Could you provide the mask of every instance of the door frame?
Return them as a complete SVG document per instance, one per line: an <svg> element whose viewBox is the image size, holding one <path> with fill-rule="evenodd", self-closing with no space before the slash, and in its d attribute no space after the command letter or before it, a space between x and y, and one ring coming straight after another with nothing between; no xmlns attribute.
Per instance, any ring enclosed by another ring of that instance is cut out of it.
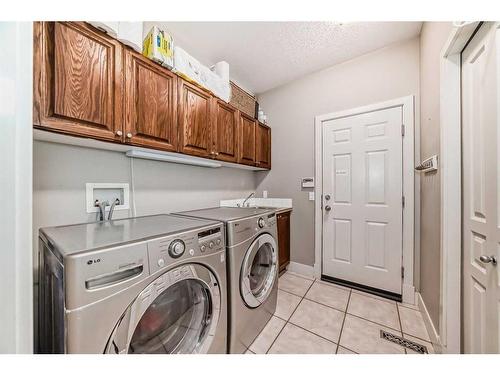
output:
<svg viewBox="0 0 500 375"><path fill-rule="evenodd" d="M322 241L323 225L321 204L323 191L322 170L322 143L323 123L334 119L402 106L403 120L405 131L403 139L403 195L405 199L405 206L403 212L403 258L402 262L405 272L402 287L402 296L403 302L413 304L415 300L414 266L415 262L415 239L419 237L416 233L415 223L420 221L415 216L415 207L420 205L414 199L419 197L419 179L415 178L414 165L419 156L419 146L415 147L415 97L411 95L383 102L332 113L321 115L315 117L315 234L315 253L314 274L316 278L320 278L322 274Z"/></svg>
<svg viewBox="0 0 500 375"><path fill-rule="evenodd" d="M461 106L461 52L473 36L480 22L470 22L453 28L441 51L440 63L440 136L441 202L441 251L440 302L439 331L437 339L444 353L461 353L461 317L462 247L462 193L461 158L462 154L461 141L462 137Z"/></svg>
<svg viewBox="0 0 500 375"><path fill-rule="evenodd" d="M0 24L0 44L6 47L0 54L5 61L0 68L0 80L8 93L0 103L0 110L2 121L0 128L0 160L5 160L0 178L0 195L6 197L0 214L2 246L2 261L0 265L0 272L2 279L0 290L3 305L0 311L0 318L2 326L0 340L0 353L32 354L34 345L34 332L33 233L32 229L33 213L33 75L25 73L33 71L33 32L33 22L16 22L10 21Z"/></svg>

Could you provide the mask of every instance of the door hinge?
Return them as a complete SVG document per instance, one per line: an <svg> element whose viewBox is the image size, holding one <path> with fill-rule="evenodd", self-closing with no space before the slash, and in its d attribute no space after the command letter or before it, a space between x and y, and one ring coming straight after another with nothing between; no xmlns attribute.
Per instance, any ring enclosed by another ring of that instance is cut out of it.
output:
<svg viewBox="0 0 500 375"><path fill-rule="evenodd" d="M404 267L401 267L401 278L404 279Z"/></svg>
<svg viewBox="0 0 500 375"><path fill-rule="evenodd" d="M405 205L405 196L402 196L402 206L404 209Z"/></svg>
<svg viewBox="0 0 500 375"><path fill-rule="evenodd" d="M404 138L405 132L405 126L403 123L401 126L401 134Z"/></svg>

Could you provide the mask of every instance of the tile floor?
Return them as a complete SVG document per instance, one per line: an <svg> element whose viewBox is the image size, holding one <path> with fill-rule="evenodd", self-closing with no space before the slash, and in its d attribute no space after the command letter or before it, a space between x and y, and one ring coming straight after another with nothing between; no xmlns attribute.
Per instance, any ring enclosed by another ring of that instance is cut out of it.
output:
<svg viewBox="0 0 500 375"><path fill-rule="evenodd" d="M416 352L380 338L380 329L426 346L429 353L434 353L421 315L416 306L398 303L387 299L307 277L288 272L279 278L278 304L275 314L247 351L248 354L277 354L281 353L294 354L374 354L378 353L393 354L416 354Z"/></svg>

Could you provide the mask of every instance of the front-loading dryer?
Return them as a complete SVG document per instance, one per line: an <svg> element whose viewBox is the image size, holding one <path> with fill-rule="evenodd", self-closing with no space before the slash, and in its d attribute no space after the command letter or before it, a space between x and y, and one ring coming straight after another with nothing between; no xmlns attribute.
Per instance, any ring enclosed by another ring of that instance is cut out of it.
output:
<svg viewBox="0 0 500 375"><path fill-rule="evenodd" d="M184 218L168 215L156 215L136 218L40 229L41 262L40 266L39 329L39 353L227 353L227 299L225 242L224 227L220 222Z"/></svg>
<svg viewBox="0 0 500 375"><path fill-rule="evenodd" d="M275 313L277 301L278 277L278 252L276 218L274 210L263 209L219 207L178 213L175 215L182 215L213 220L219 220L225 223L226 228L228 289L229 309L229 353L244 353L249 347Z"/></svg>

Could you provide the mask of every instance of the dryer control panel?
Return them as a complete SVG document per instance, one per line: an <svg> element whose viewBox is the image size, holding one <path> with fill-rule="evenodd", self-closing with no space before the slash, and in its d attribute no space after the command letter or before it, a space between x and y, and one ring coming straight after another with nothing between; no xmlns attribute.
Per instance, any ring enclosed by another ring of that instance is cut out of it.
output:
<svg viewBox="0 0 500 375"><path fill-rule="evenodd" d="M186 260L193 257L207 255L225 250L224 232L224 228L222 224L217 224L212 227L200 230L159 238L148 242L148 249L150 272L152 274L180 260Z"/></svg>
<svg viewBox="0 0 500 375"><path fill-rule="evenodd" d="M227 235L229 246L233 246L249 239L261 232L267 232L276 237L276 216L275 212L269 212L262 215L246 218L228 223Z"/></svg>

